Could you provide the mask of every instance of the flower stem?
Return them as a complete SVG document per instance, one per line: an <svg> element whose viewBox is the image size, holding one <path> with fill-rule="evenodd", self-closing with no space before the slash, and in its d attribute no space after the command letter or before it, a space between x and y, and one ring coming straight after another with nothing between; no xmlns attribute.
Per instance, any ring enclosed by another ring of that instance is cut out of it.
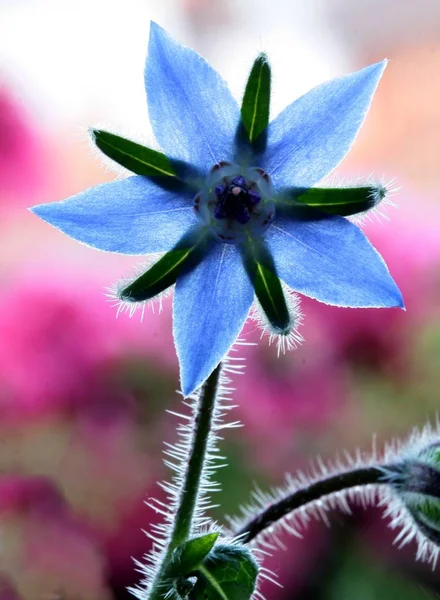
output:
<svg viewBox="0 0 440 600"><path fill-rule="evenodd" d="M187 540L190 533L204 466L206 457L214 410L221 369L220 364L211 374L204 384L201 391L194 424L194 431L188 463L180 494L180 502L169 544L170 551Z"/></svg>
<svg viewBox="0 0 440 600"><path fill-rule="evenodd" d="M148 600L161 600L174 597L170 591L168 570L172 553L176 547L188 540L190 536L196 510L205 465L207 460L210 435L212 430L216 404L216 398L219 385L221 367L221 363L211 374L203 385L195 410L192 437L186 465L186 470L183 476L179 493L178 506L169 540L165 550L163 559L151 588L148 596Z"/></svg>
<svg viewBox="0 0 440 600"><path fill-rule="evenodd" d="M277 502L271 503L265 509L250 520L233 534L240 537L240 542L247 545L267 529L290 513L307 505L318 501L326 496L355 487L370 485L379 485L387 483L384 473L384 467L379 465L360 468L344 472L315 481L308 486L297 490L286 496ZM388 472L392 471L393 467L388 465L385 467Z"/></svg>

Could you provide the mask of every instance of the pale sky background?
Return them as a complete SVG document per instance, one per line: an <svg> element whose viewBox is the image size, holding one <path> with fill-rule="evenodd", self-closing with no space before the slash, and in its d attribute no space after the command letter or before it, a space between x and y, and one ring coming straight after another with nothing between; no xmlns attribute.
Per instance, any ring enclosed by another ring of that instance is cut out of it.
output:
<svg viewBox="0 0 440 600"><path fill-rule="evenodd" d="M86 127L99 125L151 143L143 78L150 20L155 20L182 42L196 49L225 77L236 97L240 99L249 69L258 52L267 51L273 71L272 117L298 96L324 80L350 72L386 57L392 59L356 148L364 148L363 160L372 172L383 166L385 174L392 173L433 190L438 190L438 162L431 148L438 148L440 132L437 78L440 71L440 0L268 0L88 0L0 0L0 83L5 83L45 130L68 148L73 142L85 155L88 150Z"/></svg>
<svg viewBox="0 0 440 600"><path fill-rule="evenodd" d="M47 128L59 127L60 121L83 124L83 118L113 122L117 126L134 129L146 127L146 108L143 85L143 67L147 49L150 19L156 20L180 40L203 54L225 77L236 95L240 97L249 66L260 49L269 53L274 73L274 92L272 110L274 115L293 99L319 82L358 67L358 54L368 53L368 45L385 48L397 36L405 36L410 40L438 34L440 29L440 0L239 0L97 0L0 0L0 74L3 80L13 85L38 114Z"/></svg>
<svg viewBox="0 0 440 600"><path fill-rule="evenodd" d="M322 80L345 70L340 50L328 34L319 2L289 2L278 0L235 1L232 8L224 1L224 10L230 14L227 23L219 15L195 31L180 2L173 0L33 0L0 3L0 68L5 78L27 98L50 127L58 127L60 121L81 121L85 115L131 128L139 127L146 119L146 109L143 85L143 67L147 49L149 25L151 19L155 20L181 41L202 53L225 77L236 95L240 96L249 67L259 50L267 51L274 66L274 92L273 111L274 115L294 98Z"/></svg>

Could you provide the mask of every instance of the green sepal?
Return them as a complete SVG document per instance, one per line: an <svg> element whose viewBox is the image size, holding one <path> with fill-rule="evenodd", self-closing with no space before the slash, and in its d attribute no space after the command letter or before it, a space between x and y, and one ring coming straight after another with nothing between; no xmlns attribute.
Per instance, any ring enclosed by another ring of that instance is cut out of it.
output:
<svg viewBox="0 0 440 600"><path fill-rule="evenodd" d="M254 282L254 286L257 298L267 318L276 331L282 333L288 331L291 323L289 312L281 284L277 275L270 270L262 263L256 261L256 273Z"/></svg>
<svg viewBox="0 0 440 600"><path fill-rule="evenodd" d="M173 249L160 258L152 267L118 293L119 299L131 302L140 302L148 300L163 292L175 283L177 278L184 268L188 267L194 256L196 245L193 246Z"/></svg>
<svg viewBox="0 0 440 600"><path fill-rule="evenodd" d="M282 286L277 274L272 258L263 245L253 242L246 248L244 259L246 270L254 287L257 298L266 317L276 333L285 334L290 332L292 321Z"/></svg>
<svg viewBox="0 0 440 600"><path fill-rule="evenodd" d="M138 175L153 177L173 177L176 175L167 156L160 152L149 148L115 134L102 130L91 129L91 133L93 140L98 148L108 157L129 170Z"/></svg>
<svg viewBox="0 0 440 600"><path fill-rule="evenodd" d="M416 521L420 522L433 533L437 540L440 532L440 502L438 498L432 496L417 494L417 498L412 498L410 494L406 499L405 496L407 507L412 514ZM434 538L428 534L425 528L425 532L427 536L434 540Z"/></svg>
<svg viewBox="0 0 440 600"><path fill-rule="evenodd" d="M241 109L241 118L251 143L255 142L261 133L266 130L269 122L270 99L271 87L271 70L266 56L263 52L256 59L251 70L246 86Z"/></svg>
<svg viewBox="0 0 440 600"><path fill-rule="evenodd" d="M258 565L246 547L237 545L217 545L199 566L197 583L189 596L190 600L249 600L255 590L258 573Z"/></svg>
<svg viewBox="0 0 440 600"><path fill-rule="evenodd" d="M187 541L177 547L173 552L170 565L167 572L170 577L184 577L196 570L199 565L207 556L211 551L219 535L217 531Z"/></svg>
<svg viewBox="0 0 440 600"><path fill-rule="evenodd" d="M375 186L371 185L367 186L342 188L318 188L298 189L290 190L287 195L287 203L299 204L319 209L327 213L342 216L348 216L364 212L373 208L383 200L386 194L385 188L379 185Z"/></svg>

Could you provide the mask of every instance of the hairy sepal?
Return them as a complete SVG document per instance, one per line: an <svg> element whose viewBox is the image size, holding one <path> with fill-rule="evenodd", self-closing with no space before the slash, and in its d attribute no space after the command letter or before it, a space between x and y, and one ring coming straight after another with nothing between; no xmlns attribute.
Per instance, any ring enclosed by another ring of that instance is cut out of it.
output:
<svg viewBox="0 0 440 600"><path fill-rule="evenodd" d="M120 300L134 303L147 301L163 293L176 282L177 278L189 265L191 260L194 256L195 246L184 248L177 248L168 252L164 255L149 269L124 288L120 290L119 295Z"/></svg>
<svg viewBox="0 0 440 600"><path fill-rule="evenodd" d="M175 286L171 286L165 289L160 293L148 300L140 302L134 302L129 300L125 300L121 297L123 290L132 284L155 264L164 254L149 255L146 261L144 261L134 269L134 274L130 277L125 277L108 287L105 294L108 299L117 310L116 317L119 317L120 314L126 313L131 318L136 314L140 314L140 320L143 321L146 308L150 308L153 313L157 312L161 314L163 307L163 302L172 292Z"/></svg>
<svg viewBox="0 0 440 600"><path fill-rule="evenodd" d="M248 276L252 282L260 309L261 317L257 319L271 337L272 342L276 337L279 341L279 351L295 347L301 339L297 332L297 328L301 321L297 301L292 302L292 298L288 289L283 285L278 276L271 256L263 243L253 240L249 240L248 244L242 247L243 260Z"/></svg>
<svg viewBox="0 0 440 600"><path fill-rule="evenodd" d="M275 328L258 300L254 302L250 314L251 319L256 322L261 331L261 338L268 336L269 345L276 344L278 356L285 353L296 349L304 340L299 330L303 322L303 314L301 310L300 300L300 296L291 291L287 285L281 282L284 298L287 305L290 317L290 323L289 328L282 330Z"/></svg>
<svg viewBox="0 0 440 600"><path fill-rule="evenodd" d="M190 595L191 600L249 600L254 593L259 569L257 564L249 549L238 544L224 545L218 544L198 568L198 577L196 585Z"/></svg>
<svg viewBox="0 0 440 600"><path fill-rule="evenodd" d="M279 201L279 205L286 207L298 205L303 205L320 210L328 214L349 217L354 215L363 214L378 207L388 196L388 191L386 187L379 183L369 182L359 186L355 185L344 187L325 187L297 188L289 190L284 190Z"/></svg>
<svg viewBox="0 0 440 600"><path fill-rule="evenodd" d="M164 254L151 257L149 262L137 267L135 274L132 278L126 278L120 281L108 291L108 297L116 302L118 313L126 311L131 316L142 306L142 315L146 306L157 300L159 304L159 311L162 307L162 300L169 295L179 276L188 270L195 268L203 258L205 246L207 242L206 231L189 231L172 250Z"/></svg>
<svg viewBox="0 0 440 600"><path fill-rule="evenodd" d="M130 171L136 174L151 177L175 177L176 174L167 156L161 152L147 147L119 135L100 129L90 129L91 138L98 148L109 158Z"/></svg>
<svg viewBox="0 0 440 600"><path fill-rule="evenodd" d="M250 143L255 144L260 135L264 134L269 122L271 83L271 69L266 55L263 53L258 56L253 65L247 82L241 108L241 118Z"/></svg>
<svg viewBox="0 0 440 600"><path fill-rule="evenodd" d="M291 328L291 318L280 280L272 268L268 265L252 256L247 260L247 272L253 284L257 298L266 316L274 331L281 334L290 332Z"/></svg>
<svg viewBox="0 0 440 600"><path fill-rule="evenodd" d="M177 547L173 552L168 572L170 577L184 577L195 571L211 551L219 536L219 532L213 532L191 539Z"/></svg>

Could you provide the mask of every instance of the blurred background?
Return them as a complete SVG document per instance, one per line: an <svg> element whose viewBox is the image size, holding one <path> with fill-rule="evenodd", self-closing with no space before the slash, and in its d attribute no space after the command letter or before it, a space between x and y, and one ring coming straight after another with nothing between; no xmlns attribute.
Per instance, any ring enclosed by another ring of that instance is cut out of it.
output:
<svg viewBox="0 0 440 600"><path fill-rule="evenodd" d="M130 597L124 588L139 581L131 557L140 558L150 545L142 530L157 518L143 502L149 496L162 495L155 482L168 476L161 462L162 440L173 441L176 421L165 409L180 410L177 363L171 336L170 299L160 314L147 311L144 319L119 315L104 296L105 287L132 271L137 261L100 252L78 245L34 217L25 209L35 203L57 200L114 177L88 147L87 126L105 123L110 129L150 137L142 76L151 18L206 57L228 81L239 99L253 59L260 50L268 52L274 70L272 116L315 84L387 57L391 60L360 136L335 177L353 179L374 174L401 187L385 219L368 221L365 231L385 258L406 299L407 311L337 309L303 300L305 345L280 359L266 341L237 350L247 358L246 377L236 377L236 416L245 428L228 432L221 448L231 466L219 472L224 490L215 500L223 507L217 518L247 500L255 482L261 487L282 483L284 472L306 469L312 457L333 458L339 449L370 449L373 433L381 443L435 418L439 404L440 364L440 3L436 0L269 0L0 0L0 600L121 600ZM398 552L379 510L354 509L352 517L332 513L330 528L315 522L300 539L284 539L286 547L266 562L284 586L264 585L265 597L283 600L407 600L433 598L440 594L440 571L414 562L414 546ZM246 326L247 342L260 339L254 324Z"/></svg>

